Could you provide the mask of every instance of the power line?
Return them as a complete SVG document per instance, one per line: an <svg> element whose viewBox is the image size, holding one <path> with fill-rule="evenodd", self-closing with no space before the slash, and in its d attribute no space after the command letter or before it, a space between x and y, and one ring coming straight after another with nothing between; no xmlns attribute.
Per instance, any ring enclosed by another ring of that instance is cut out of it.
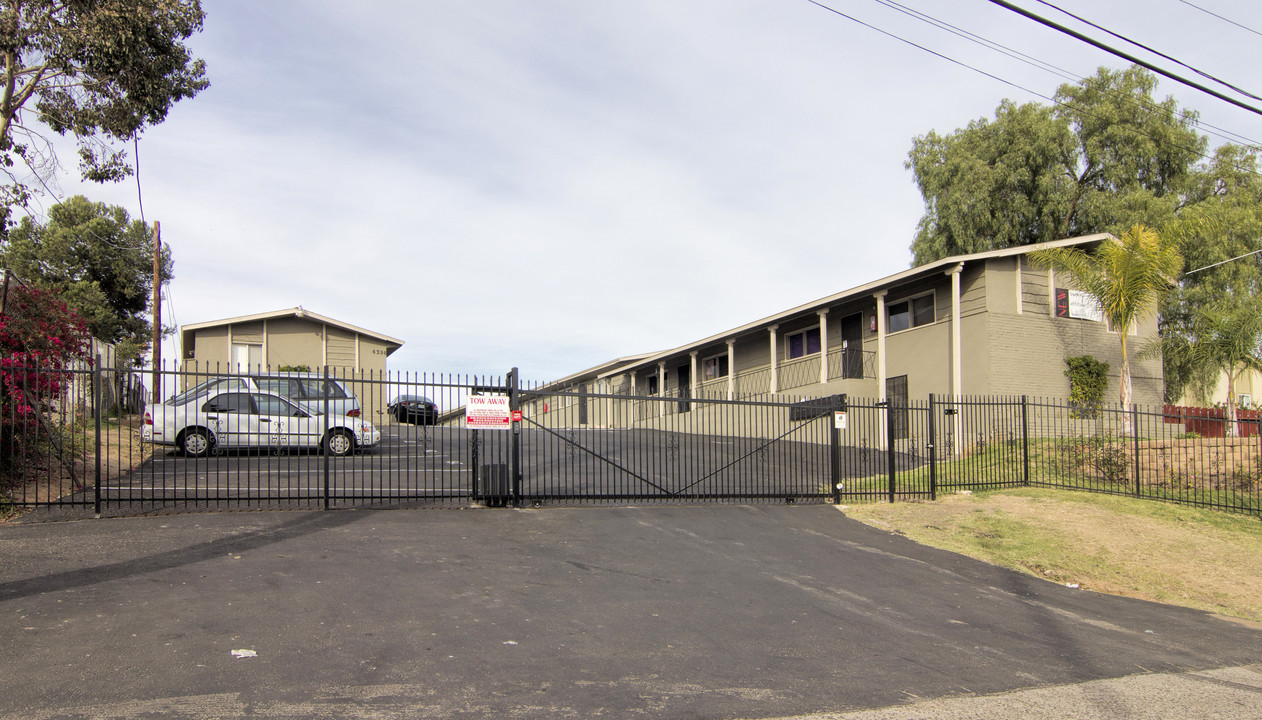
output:
<svg viewBox="0 0 1262 720"><path fill-rule="evenodd" d="M1236 257L1199 268L1185 272L1183 275L1185 276L1215 267L1247 257L1261 253L1262 253L1262 248Z"/></svg>
<svg viewBox="0 0 1262 720"><path fill-rule="evenodd" d="M1205 78L1218 83L1252 99L1261 100L1258 96L1200 70L1164 53L1103 27L1080 16L1065 10L1046 0L1035 0L1039 3L1058 11L1087 25L1102 31L1110 35L1179 65L1192 71Z"/></svg>
<svg viewBox="0 0 1262 720"><path fill-rule="evenodd" d="M964 39L1018 60L1026 64L1082 86L1085 82L1082 78L1066 69L1023 53L1015 49L984 37L917 10L910 8L892 0L873 0L877 3L898 11L922 22L947 31ZM1198 119L1195 124L1208 134L1229 142L1241 143L1257 146L1262 146L1261 142L1227 129L1203 122ZM1145 108L1151 110L1155 109L1156 105L1145 98L1141 100ZM1115 97L1121 97L1116 93L1109 93Z"/></svg>
<svg viewBox="0 0 1262 720"><path fill-rule="evenodd" d="M1097 119L1103 119L1088 110L1043 94L938 52L823 4L817 0L807 0L812 4L856 23L935 56L1017 89L1061 107L1077 110ZM1168 139L1156 137L1129 126L1124 126L1126 130L1159 143L1171 144ZM1174 147L1195 152L1201 159L1212 160L1211 156L1193 147L1175 144ZM1232 166L1239 171L1257 175L1256 169L1239 166Z"/></svg>
<svg viewBox="0 0 1262 720"><path fill-rule="evenodd" d="M1256 114L1262 115L1262 110L1230 97L1195 82L1182 77L1132 55L1116 49L1081 33L1047 19L1004 0L988 0L995 4L1105 51L1139 65L1168 78L1194 88L1219 99Z"/></svg>
<svg viewBox="0 0 1262 720"><path fill-rule="evenodd" d="M1252 28L1220 15L1186 0L1178 0L1188 6L1235 26L1257 35L1262 35L1262 33Z"/></svg>

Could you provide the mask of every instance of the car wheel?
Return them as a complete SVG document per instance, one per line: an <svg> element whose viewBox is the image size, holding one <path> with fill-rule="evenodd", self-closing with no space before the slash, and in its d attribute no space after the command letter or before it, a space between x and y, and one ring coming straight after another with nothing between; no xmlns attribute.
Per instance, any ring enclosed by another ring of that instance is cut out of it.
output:
<svg viewBox="0 0 1262 720"><path fill-rule="evenodd" d="M325 453L333 456L340 457L351 454L355 448L355 441L351 433L343 429L333 429L326 437L324 445L324 449Z"/></svg>
<svg viewBox="0 0 1262 720"><path fill-rule="evenodd" d="M213 446L213 442L209 434L206 430L199 428L194 428L185 431L180 438L179 444L185 455L189 457L203 457L207 455Z"/></svg>

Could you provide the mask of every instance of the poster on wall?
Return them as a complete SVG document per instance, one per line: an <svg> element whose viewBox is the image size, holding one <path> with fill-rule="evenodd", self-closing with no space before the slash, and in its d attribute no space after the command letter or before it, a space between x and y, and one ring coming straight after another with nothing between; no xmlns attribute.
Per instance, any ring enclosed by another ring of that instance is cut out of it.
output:
<svg viewBox="0 0 1262 720"><path fill-rule="evenodd" d="M1065 317L1092 320L1098 322L1105 322L1101 306L1096 299L1087 293L1082 291L1063 288L1055 288L1055 317Z"/></svg>

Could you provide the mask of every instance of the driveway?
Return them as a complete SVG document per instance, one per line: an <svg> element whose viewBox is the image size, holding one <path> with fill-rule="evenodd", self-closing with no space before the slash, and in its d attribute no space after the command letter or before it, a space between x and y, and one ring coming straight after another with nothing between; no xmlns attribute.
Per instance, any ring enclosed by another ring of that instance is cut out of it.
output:
<svg viewBox="0 0 1262 720"><path fill-rule="evenodd" d="M589 509L372 511L198 514L0 526L0 718L462 717L647 717L756 718L857 711L937 698L947 699L1156 673L1181 673L1262 663L1262 631L1204 613L1071 589L924 547L855 522L828 506L660 507ZM1243 683L1226 680L1210 687L1216 697L1239 691L1247 704L1262 697Z"/></svg>

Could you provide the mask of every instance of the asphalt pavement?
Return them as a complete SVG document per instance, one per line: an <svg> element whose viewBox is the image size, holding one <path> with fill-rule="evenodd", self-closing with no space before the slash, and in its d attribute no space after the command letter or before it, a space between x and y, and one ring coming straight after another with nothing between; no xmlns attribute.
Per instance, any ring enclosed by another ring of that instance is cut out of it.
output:
<svg viewBox="0 0 1262 720"><path fill-rule="evenodd" d="M1171 717L1262 718L1262 628L1196 611L1086 592L986 565L854 522L830 506L667 506L610 508L369 510L189 514L0 526L0 718L555 718L562 717L760 718Z"/></svg>

